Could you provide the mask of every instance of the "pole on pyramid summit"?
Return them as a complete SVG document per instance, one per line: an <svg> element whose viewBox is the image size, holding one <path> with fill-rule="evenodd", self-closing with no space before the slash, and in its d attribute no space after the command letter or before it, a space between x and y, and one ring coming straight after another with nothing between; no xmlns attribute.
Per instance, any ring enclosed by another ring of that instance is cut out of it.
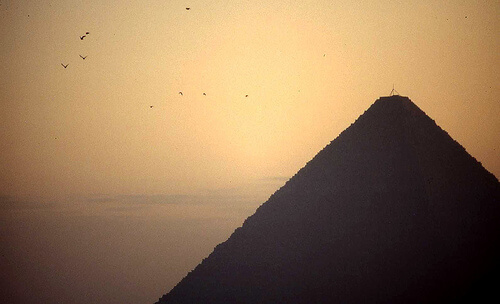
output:
<svg viewBox="0 0 500 304"><path fill-rule="evenodd" d="M391 91L390 96L399 96L399 93L395 90L394 85L393 83L393 89Z"/></svg>

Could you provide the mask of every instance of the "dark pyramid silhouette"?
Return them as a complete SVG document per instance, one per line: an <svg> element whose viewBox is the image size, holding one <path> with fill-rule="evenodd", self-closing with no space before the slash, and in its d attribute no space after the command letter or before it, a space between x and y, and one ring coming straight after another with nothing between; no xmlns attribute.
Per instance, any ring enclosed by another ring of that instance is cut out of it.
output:
<svg viewBox="0 0 500 304"><path fill-rule="evenodd" d="M400 96L381 97L353 124L321 151L238 228L176 286L157 303L442 303L475 302L488 296L498 297L497 286L500 231L500 182L408 98Z"/></svg>

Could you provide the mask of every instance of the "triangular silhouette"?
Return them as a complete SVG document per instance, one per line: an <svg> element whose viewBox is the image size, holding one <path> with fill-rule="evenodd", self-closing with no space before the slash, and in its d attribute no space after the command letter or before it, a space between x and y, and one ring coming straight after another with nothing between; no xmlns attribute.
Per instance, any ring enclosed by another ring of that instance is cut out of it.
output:
<svg viewBox="0 0 500 304"><path fill-rule="evenodd" d="M237 229L228 240L219 246L157 303L436 303L477 302L484 296L498 296L496 283L488 274L498 275L500 220L500 182L408 98L400 95L380 98L353 124L322 150Z"/></svg>

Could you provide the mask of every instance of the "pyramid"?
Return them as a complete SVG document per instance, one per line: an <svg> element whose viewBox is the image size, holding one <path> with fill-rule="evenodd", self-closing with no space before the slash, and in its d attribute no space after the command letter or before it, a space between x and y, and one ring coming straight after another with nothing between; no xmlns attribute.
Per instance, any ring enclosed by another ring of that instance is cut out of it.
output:
<svg viewBox="0 0 500 304"><path fill-rule="evenodd" d="M408 98L400 95L380 98L348 128L322 150L238 228L205 259L157 303L446 303L471 302L489 296L496 296L500 234L500 182Z"/></svg>

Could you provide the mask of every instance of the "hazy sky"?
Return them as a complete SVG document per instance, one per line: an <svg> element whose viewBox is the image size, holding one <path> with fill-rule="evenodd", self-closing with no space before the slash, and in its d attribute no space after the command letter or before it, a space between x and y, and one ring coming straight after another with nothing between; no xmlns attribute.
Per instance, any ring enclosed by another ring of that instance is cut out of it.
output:
<svg viewBox="0 0 500 304"><path fill-rule="evenodd" d="M11 290L29 289L32 295L46 294L48 302L59 293L85 295L94 284L109 286L108 291L94 292L94 301L149 303L166 292L262 203L265 199L369 107L379 96L388 95L394 85L399 94L408 96L491 172L500 177L500 83L497 78L500 71L500 1L378 1L179 1L175 0L107 1L0 1L0 150L1 240L9 245L3 259L14 278ZM89 275L82 277L55 263L54 254ZM81 241L73 247L66 244L75 237ZM58 299L78 303L68 295ZM41 250L41 255L30 253L29 248ZM130 295L135 288L144 294ZM55 273L46 273L52 264Z"/></svg>

